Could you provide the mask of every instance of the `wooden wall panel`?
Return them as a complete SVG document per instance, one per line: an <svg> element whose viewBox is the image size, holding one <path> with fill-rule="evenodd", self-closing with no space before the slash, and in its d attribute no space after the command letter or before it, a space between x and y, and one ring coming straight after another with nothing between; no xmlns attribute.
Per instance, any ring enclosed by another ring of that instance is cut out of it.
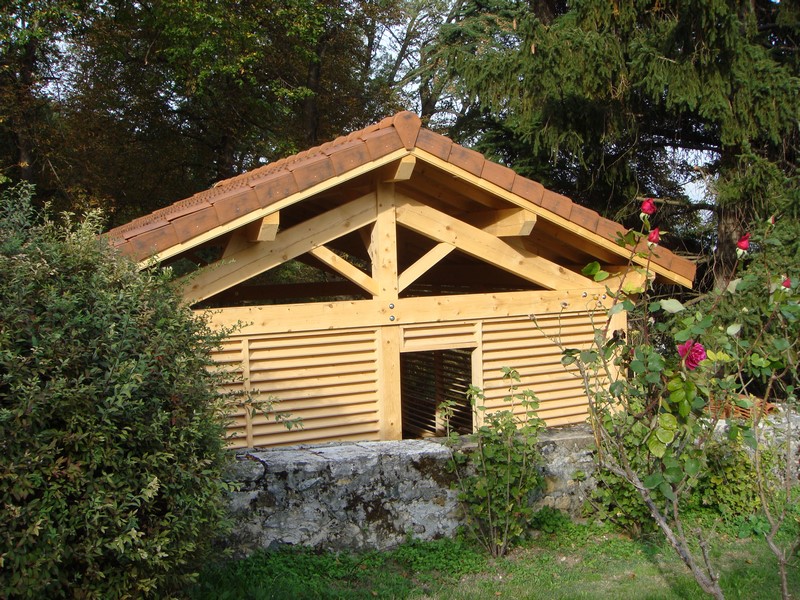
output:
<svg viewBox="0 0 800 600"><path fill-rule="evenodd" d="M336 439L374 440L379 437L376 329L363 330L307 332L299 334L237 336L227 341L215 358L220 366L239 375L240 381L225 387L233 392L246 393L257 402L274 401L272 414L268 415L250 406L243 395L231 401L230 445L234 448L306 443ZM285 424L275 420L276 413L300 420L301 426L288 429Z"/></svg>
<svg viewBox="0 0 800 600"><path fill-rule="evenodd" d="M394 439L399 436L399 401L389 404L385 401L399 395L399 362L399 353L472 347L472 383L484 389L488 410L506 408L505 397L509 394L508 385L502 378L502 366L516 369L520 374L519 390L532 389L540 401L539 415L551 426L583 422L587 415L587 402L577 369L566 370L561 363L562 351L549 337L558 337L565 347L583 348L591 344L594 329L603 325L603 313L561 311L554 314L538 314L538 327L527 314L486 319L456 318L400 325L276 333L258 333L251 329L226 341L215 357L220 367L239 377L224 389L236 395L231 402L230 444L235 448L321 442L325 441ZM273 411L301 419L303 428L288 430L285 425L252 410L245 399L276 400ZM386 332L395 334L397 340L386 346ZM534 305L531 310L555 308Z"/></svg>
<svg viewBox="0 0 800 600"><path fill-rule="evenodd" d="M559 337L566 347L582 348L592 343L594 325L591 313L564 313L556 315L538 317L539 328L528 318L489 320L483 323L483 374L487 409L503 409L511 406L503 399L509 395L509 383L502 378L502 367L508 367L518 370L521 379L517 390L531 389L540 401L539 415L549 426L579 423L585 421L587 414L587 403L583 389L583 384L576 369L566 369L561 363L561 349L548 337ZM522 414L521 406L516 412Z"/></svg>

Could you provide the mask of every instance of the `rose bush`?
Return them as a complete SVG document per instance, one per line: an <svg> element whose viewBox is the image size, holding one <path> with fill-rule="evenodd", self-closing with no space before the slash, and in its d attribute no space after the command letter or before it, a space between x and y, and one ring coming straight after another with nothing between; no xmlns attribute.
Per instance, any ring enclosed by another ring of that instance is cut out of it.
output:
<svg viewBox="0 0 800 600"><path fill-rule="evenodd" d="M739 260L753 262L738 265L742 274L690 307L674 298L653 298L652 286L636 297L627 296L624 279L606 292L615 300L607 314L627 313L630 322L641 324L626 333L609 331L609 321L597 324L593 344L588 348L563 348L563 364L577 366L585 383L601 469L632 486L655 523L707 593L719 598L723 596L705 538L686 534L679 499L695 488L708 469L707 443L715 439L721 418L732 413L724 408L733 406L752 412L752 422L729 419L724 428L730 441L748 445L755 454L753 479L762 502L762 510L771 527L766 539L778 558L783 593L787 595L786 568L796 546L780 548L775 540L796 503L797 461L784 454L783 477L777 485L761 462L760 407L772 402L792 409L796 404L800 335L800 307L793 293L791 276L775 274L797 268L790 251L778 264L768 252L758 253L756 262L750 252L751 232L742 234L737 244ZM631 251L630 270L647 275L644 268L633 266L634 256L647 264L663 234L648 221L657 212L654 202L648 198L641 205L642 230L619 234L617 242ZM777 247L789 236L771 219L757 236L759 248ZM610 276L596 265L583 272L602 282Z"/></svg>

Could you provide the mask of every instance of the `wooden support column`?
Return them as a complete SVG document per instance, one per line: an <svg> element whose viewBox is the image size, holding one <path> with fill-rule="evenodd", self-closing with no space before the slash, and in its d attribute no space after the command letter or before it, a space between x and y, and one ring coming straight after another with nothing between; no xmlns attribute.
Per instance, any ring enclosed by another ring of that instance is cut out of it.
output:
<svg viewBox="0 0 800 600"><path fill-rule="evenodd" d="M398 295L397 230L395 206L395 184L378 181L377 186L376 202L377 218L372 229L369 251L372 263L372 278L376 284L377 292L374 297L387 311L386 321L378 327L378 384L380 432L380 440L397 440L402 438L401 384L400 361L401 331L394 313L397 306Z"/></svg>

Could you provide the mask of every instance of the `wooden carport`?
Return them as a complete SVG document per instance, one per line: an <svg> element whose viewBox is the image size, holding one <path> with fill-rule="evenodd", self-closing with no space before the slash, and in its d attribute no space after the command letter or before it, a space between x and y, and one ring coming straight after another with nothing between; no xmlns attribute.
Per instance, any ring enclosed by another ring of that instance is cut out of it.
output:
<svg viewBox="0 0 800 600"><path fill-rule="evenodd" d="M630 252L614 242L623 227L423 127L415 114L404 112L318 147L217 184L213 188L108 232L109 240L143 267L170 265L180 274L186 300L199 310L212 309L211 320L221 326L241 325L216 356L218 363L241 374L232 391L246 392L241 398L277 400L276 409L302 419L302 428L289 430L251 409L246 399L234 406L231 445L241 447L342 440L395 439L434 432L436 400L462 395L468 383L484 388L487 410L505 407L501 366L513 367L541 400L540 415L552 426L585 421L587 404L578 379L561 365L559 349L546 338L557 334L572 348L588 343L605 316L607 282L599 284L581 274L583 266L596 260L608 271L620 273L630 269ZM634 256L632 267L668 282L691 287L694 264L660 247L650 262ZM529 315L535 314L544 332L534 327ZM619 312L614 328L626 326Z"/></svg>

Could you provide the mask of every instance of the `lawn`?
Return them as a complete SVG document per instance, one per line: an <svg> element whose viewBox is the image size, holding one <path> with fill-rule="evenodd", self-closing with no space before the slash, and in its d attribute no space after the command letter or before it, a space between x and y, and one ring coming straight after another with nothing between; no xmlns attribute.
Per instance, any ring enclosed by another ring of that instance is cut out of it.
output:
<svg viewBox="0 0 800 600"><path fill-rule="evenodd" d="M670 549L657 537L635 540L608 526L567 524L554 534L541 534L519 546L504 558L493 559L465 540L442 540L427 543L412 541L392 551L357 554L316 552L306 549L285 549L274 552L261 552L243 560L221 561L204 571L191 596L194 600L327 599L387 598L453 600L500 598L527 599L620 599L629 598L660 600L706 598L687 570ZM780 598L780 589L775 560L762 540L754 536L740 538L732 527L714 535L713 558L722 575L722 586L727 598L755 600ZM800 598L800 576L794 563L790 575L791 591Z"/></svg>

